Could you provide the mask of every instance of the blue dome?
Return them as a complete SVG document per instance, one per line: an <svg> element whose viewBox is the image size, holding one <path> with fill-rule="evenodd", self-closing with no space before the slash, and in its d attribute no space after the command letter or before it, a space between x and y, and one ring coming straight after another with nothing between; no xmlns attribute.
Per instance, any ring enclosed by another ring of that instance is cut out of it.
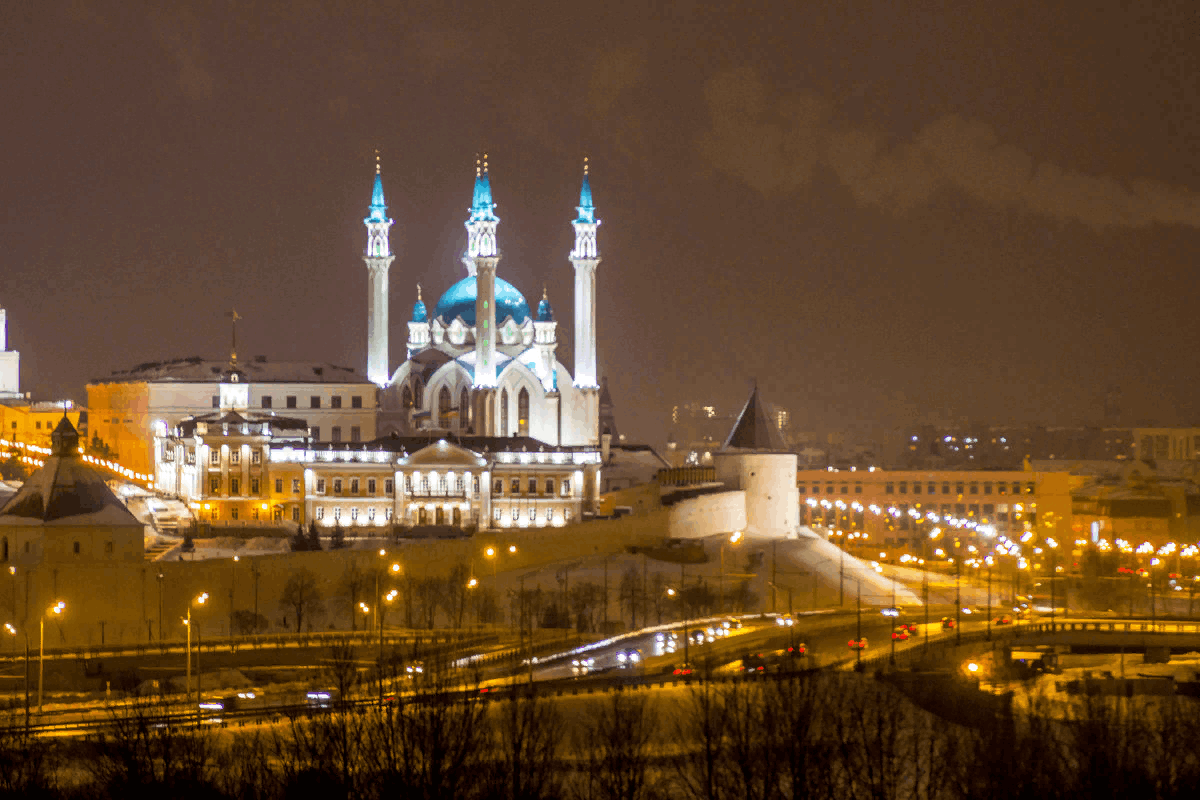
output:
<svg viewBox="0 0 1200 800"><path fill-rule="evenodd" d="M412 322L427 322L427 310L425 305L422 300L418 299L414 304L413 308L412 317Z"/></svg>
<svg viewBox="0 0 1200 800"><path fill-rule="evenodd" d="M537 321L542 322L547 322L554 321L553 311L547 297L544 295L538 306Z"/></svg>
<svg viewBox="0 0 1200 800"><path fill-rule="evenodd" d="M476 322L475 312L476 308L477 284L475 276L468 276L450 287L438 301L434 314L435 318L441 318L445 324L449 324L460 315L467 326L474 326ZM511 316L518 326L530 318L529 307L523 295L513 286L503 279L495 277L495 318L498 324Z"/></svg>

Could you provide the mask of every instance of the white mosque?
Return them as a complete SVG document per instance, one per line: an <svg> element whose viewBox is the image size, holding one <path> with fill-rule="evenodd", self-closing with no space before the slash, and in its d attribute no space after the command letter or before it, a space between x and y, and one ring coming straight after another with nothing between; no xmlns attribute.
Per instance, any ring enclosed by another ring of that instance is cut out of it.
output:
<svg viewBox="0 0 1200 800"><path fill-rule="evenodd" d="M598 445L599 390L596 359L596 269L600 262L595 214L586 161L574 228L576 244L568 257L575 271L574 337L575 343L574 378L558 359L555 315L544 292L534 315L523 293L497 274L501 259L490 179L486 159L476 164L473 200L467 222L467 246L462 262L467 274L443 292L430 314L419 289L408 326L407 359L389 376L388 271L394 257L389 240L390 225L378 161L368 218L365 262L369 272L368 309L368 378L381 387L378 435L412 435L425 430L479 437L529 437L553 446Z"/></svg>

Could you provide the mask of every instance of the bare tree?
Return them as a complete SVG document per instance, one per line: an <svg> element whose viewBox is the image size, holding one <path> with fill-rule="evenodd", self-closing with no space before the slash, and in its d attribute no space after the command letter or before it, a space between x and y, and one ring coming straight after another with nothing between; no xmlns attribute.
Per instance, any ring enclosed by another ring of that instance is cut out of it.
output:
<svg viewBox="0 0 1200 800"><path fill-rule="evenodd" d="M302 632L305 617L311 617L324 612L323 596L317 584L316 576L308 569L302 568L291 573L285 585L280 601L280 605L294 614L296 622L296 633Z"/></svg>
<svg viewBox="0 0 1200 800"><path fill-rule="evenodd" d="M352 631L357 631L357 625L359 598L364 594L370 584L370 576L362 570L357 561L351 561L344 571L339 584L339 595L347 601ZM374 605L379 598L374 598L370 604Z"/></svg>
<svg viewBox="0 0 1200 800"><path fill-rule="evenodd" d="M654 722L648 713L646 695L614 692L585 724L576 745L577 756L584 764L585 774L576 791L581 800L599 800L603 799L640 800L650 796L649 751Z"/></svg>
<svg viewBox="0 0 1200 800"><path fill-rule="evenodd" d="M489 796L505 800L537 800L563 797L562 773L557 763L559 745L563 732L563 721L553 701L542 698L531 692L519 691L493 709L494 716L491 749L494 758Z"/></svg>
<svg viewBox="0 0 1200 800"><path fill-rule="evenodd" d="M639 613L644 615L643 604L644 595L641 576L635 566L631 565L622 572L618 590L619 603L623 613L627 610L630 620L630 631L637 628L636 620Z"/></svg>

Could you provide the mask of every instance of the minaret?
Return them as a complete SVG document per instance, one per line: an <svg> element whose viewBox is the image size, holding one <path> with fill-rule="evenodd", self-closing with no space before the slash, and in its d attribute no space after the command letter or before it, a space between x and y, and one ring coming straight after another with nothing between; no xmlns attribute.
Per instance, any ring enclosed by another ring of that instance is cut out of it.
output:
<svg viewBox="0 0 1200 800"><path fill-rule="evenodd" d="M555 352L556 346L556 323L546 290L544 285L542 298L538 305L536 318L534 322L534 338L533 345L538 355L537 364L537 374L546 391L557 392Z"/></svg>
<svg viewBox="0 0 1200 800"><path fill-rule="evenodd" d="M598 396L596 345L596 306L595 273L600 260L597 242L597 231L600 221L596 219L589 179L588 161L585 157L584 171L577 217L572 223L575 231L575 244L570 256L575 272L575 342L574 385L586 396L588 444L598 443Z"/></svg>
<svg viewBox="0 0 1200 800"><path fill-rule="evenodd" d="M476 276L476 313L474 387L479 390L496 387L496 346L495 271L500 258L497 246L496 230L499 219L495 216L486 153L481 164L477 161L473 201L469 218L465 224L469 235L467 253L462 260L470 275ZM490 415L474 417L488 427L487 419Z"/></svg>
<svg viewBox="0 0 1200 800"><path fill-rule="evenodd" d="M6 321L6 310L0 307L0 397L20 397L19 378L19 352L7 350Z"/></svg>
<svg viewBox="0 0 1200 800"><path fill-rule="evenodd" d="M369 215L364 221L367 228L368 238L364 259L369 273L368 300L368 353L367 376L370 381L382 387L387 384L390 377L388 351L388 272L394 257L390 249L389 238L389 229L394 220L387 218L379 158L377 151L375 176Z"/></svg>

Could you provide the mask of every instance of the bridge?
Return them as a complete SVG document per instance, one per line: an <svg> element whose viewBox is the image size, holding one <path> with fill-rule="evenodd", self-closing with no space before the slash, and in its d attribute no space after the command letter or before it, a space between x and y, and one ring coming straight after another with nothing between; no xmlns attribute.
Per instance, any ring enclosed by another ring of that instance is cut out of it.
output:
<svg viewBox="0 0 1200 800"><path fill-rule="evenodd" d="M1066 646L1074 652L1145 652L1147 648L1165 648L1177 654L1200 650L1200 622L1192 621L1137 619L1068 619L1054 622L1038 622L1020 626L1012 631L1011 643L1013 647L1029 647Z"/></svg>

